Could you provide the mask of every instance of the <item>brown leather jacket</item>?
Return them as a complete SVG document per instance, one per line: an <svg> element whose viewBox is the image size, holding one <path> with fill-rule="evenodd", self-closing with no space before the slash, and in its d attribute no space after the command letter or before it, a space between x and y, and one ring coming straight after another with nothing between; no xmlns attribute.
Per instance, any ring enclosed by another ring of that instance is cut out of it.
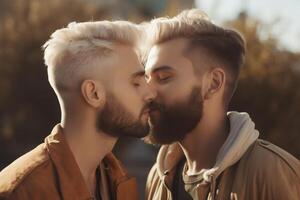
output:
<svg viewBox="0 0 300 200"><path fill-rule="evenodd" d="M82 200L93 199L90 194L84 181L79 168L76 163L75 159L66 141L59 125L57 125L49 136L45 138L45 142L41 144L31 151L17 159L11 164L0 172L0 200L14 200L19 199L26 200L45 199L53 200L57 199L72 200ZM109 195L108 199L117 200L137 200L138 198L136 181L135 178L129 176L125 170L121 166L119 162L112 153L105 157L103 161L107 179L107 188Z"/></svg>

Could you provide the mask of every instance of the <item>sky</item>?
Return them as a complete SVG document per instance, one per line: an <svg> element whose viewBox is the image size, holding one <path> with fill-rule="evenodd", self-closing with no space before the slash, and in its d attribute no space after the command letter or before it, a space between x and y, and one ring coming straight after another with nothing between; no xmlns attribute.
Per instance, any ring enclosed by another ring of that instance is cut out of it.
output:
<svg viewBox="0 0 300 200"><path fill-rule="evenodd" d="M240 10L244 9L247 10L251 17L257 18L264 22L264 24L269 25L273 24L271 30L271 34L278 38L281 46L282 47L295 52L300 52L300 0L196 0L196 6L204 10L216 23L221 23L227 20L233 19L236 17Z"/></svg>

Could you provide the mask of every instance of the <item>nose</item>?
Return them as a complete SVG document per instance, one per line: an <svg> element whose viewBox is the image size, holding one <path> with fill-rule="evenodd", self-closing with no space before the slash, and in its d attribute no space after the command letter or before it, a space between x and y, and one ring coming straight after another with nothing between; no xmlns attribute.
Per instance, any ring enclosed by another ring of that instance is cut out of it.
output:
<svg viewBox="0 0 300 200"><path fill-rule="evenodd" d="M156 97L157 96L157 92L155 88L151 85L149 84L145 84L145 91L144 96L143 94L144 100L145 102L149 102L153 101Z"/></svg>

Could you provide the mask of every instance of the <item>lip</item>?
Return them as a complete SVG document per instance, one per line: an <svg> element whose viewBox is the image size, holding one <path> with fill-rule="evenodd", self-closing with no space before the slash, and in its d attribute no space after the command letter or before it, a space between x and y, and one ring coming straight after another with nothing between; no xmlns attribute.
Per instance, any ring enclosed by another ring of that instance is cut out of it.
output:
<svg viewBox="0 0 300 200"><path fill-rule="evenodd" d="M150 109L149 112L151 114L155 113L159 113L160 112L159 109Z"/></svg>
<svg viewBox="0 0 300 200"><path fill-rule="evenodd" d="M142 114L149 114L150 113L150 109L145 109Z"/></svg>

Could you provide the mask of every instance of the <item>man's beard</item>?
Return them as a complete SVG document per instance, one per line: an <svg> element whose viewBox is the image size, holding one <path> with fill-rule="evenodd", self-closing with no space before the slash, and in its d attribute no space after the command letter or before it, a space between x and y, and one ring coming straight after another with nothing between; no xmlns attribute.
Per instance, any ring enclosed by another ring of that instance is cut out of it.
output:
<svg viewBox="0 0 300 200"><path fill-rule="evenodd" d="M145 141L150 143L157 144L168 144L179 141L182 141L188 133L192 131L197 125L202 118L203 106L203 102L201 94L201 89L197 87L194 87L191 92L190 96L186 100L168 107L162 104L153 101L150 105L150 110L158 111L157 115L150 112L150 134L145 139Z"/></svg>
<svg viewBox="0 0 300 200"><path fill-rule="evenodd" d="M141 117L147 107L146 104L141 111L141 113L136 120L134 118L119 102L113 94L109 94L106 103L102 111L98 115L97 120L97 124L96 124L98 131L102 131L111 136L116 137L130 136L133 137L141 138L145 136L149 133L149 123L142 124Z"/></svg>

